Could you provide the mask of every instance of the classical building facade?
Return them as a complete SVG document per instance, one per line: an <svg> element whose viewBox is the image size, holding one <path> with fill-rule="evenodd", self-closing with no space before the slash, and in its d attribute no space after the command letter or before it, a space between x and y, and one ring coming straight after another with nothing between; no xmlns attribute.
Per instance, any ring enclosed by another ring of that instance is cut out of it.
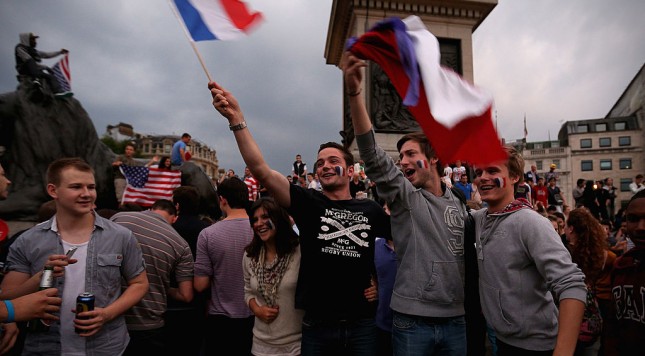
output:
<svg viewBox="0 0 645 356"><path fill-rule="evenodd" d="M559 132L557 141L527 143L523 152L527 167L534 163L541 173L548 171L550 164L555 163L561 175L559 183L569 200L573 202L572 189L578 179L592 180L596 181L611 177L618 192L615 205L617 209L625 205L632 195L629 189L629 185L637 174L645 174L645 71L643 66L609 112L604 118L564 122Z"/></svg>
<svg viewBox="0 0 645 356"><path fill-rule="evenodd" d="M218 160L216 154L216 150L211 148L205 144L195 139L191 139L191 141L188 145L188 151L191 155L190 161L200 167L205 172L207 176L213 180L217 180L219 176L219 172ZM137 149L143 157L150 159L155 156L170 156L173 145L182 137L174 135L146 135L134 141L137 143Z"/></svg>
<svg viewBox="0 0 645 356"><path fill-rule="evenodd" d="M135 132L132 125L125 123L120 123L117 125L107 125L105 136L109 136L117 141L132 140L136 145L136 149L140 157L147 161L156 156L170 156L173 145L180 139L180 136L172 135L148 135ZM193 138L188 145L188 150L191 155L190 161L194 163L204 171L208 177L216 181L220 175L216 150L203 143Z"/></svg>

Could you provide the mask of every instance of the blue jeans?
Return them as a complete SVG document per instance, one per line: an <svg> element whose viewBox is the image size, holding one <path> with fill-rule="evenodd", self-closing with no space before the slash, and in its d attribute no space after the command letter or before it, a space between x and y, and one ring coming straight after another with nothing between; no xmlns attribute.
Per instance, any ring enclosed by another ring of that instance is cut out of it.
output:
<svg viewBox="0 0 645 356"><path fill-rule="evenodd" d="M323 355L331 355L335 356L350 355L359 355L372 356L377 353L377 329L374 318L362 319L351 321L340 321L332 322L312 320L305 317L303 321L301 352L302 356Z"/></svg>
<svg viewBox="0 0 645 356"><path fill-rule="evenodd" d="M392 336L394 355L399 356L430 355L466 355L466 325L464 316L445 318L438 318L415 316L399 313L395 311L393 318Z"/></svg>

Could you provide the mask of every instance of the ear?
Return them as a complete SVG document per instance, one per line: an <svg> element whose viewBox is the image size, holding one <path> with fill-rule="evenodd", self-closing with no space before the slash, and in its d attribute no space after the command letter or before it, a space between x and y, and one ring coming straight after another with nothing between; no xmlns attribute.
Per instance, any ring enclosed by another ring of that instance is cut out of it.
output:
<svg viewBox="0 0 645 356"><path fill-rule="evenodd" d="M440 160L436 157L434 157L429 160L429 164L433 166L436 166L439 161Z"/></svg>
<svg viewBox="0 0 645 356"><path fill-rule="evenodd" d="M509 176L509 179L511 183L510 185L513 185L517 183L520 179L520 177L518 176L512 177L514 176Z"/></svg>
<svg viewBox="0 0 645 356"><path fill-rule="evenodd" d="M48 183L46 188L48 195L54 199L57 199L57 192L56 187L54 184L50 183Z"/></svg>
<svg viewBox="0 0 645 356"><path fill-rule="evenodd" d="M354 172L354 165L349 165L347 168L347 176L351 178L353 176Z"/></svg>

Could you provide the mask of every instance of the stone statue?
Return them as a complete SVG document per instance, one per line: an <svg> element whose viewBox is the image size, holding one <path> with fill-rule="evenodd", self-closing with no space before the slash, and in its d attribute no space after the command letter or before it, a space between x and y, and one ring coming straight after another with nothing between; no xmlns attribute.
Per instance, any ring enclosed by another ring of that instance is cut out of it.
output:
<svg viewBox="0 0 645 356"><path fill-rule="evenodd" d="M99 138L91 119L78 100L70 97L58 100L53 100L33 95L37 90L30 81L21 81L16 91L0 94L0 162L5 169L7 176L12 182L8 199L0 202L0 215L4 220L37 221L37 213L40 206L51 199L46 192L46 171L49 164L58 158L69 157L80 157L94 168L97 187L96 208L117 209L117 203L113 181L113 171L111 163L115 160L116 156ZM200 193L200 212L216 219L221 215L216 192L207 176L193 163L182 168L182 184L195 186Z"/></svg>

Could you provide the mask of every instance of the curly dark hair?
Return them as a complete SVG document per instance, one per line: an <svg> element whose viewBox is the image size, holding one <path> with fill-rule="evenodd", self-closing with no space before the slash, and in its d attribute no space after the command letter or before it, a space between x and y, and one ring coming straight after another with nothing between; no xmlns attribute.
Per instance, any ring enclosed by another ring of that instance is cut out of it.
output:
<svg viewBox="0 0 645 356"><path fill-rule="evenodd" d="M596 280L602 271L604 259L604 253L608 246L607 235L599 221L586 209L581 208L576 208L570 212L566 223L567 227L573 228L576 235L576 240L574 244L570 243L568 247L572 257L573 262L575 262L585 275L588 283L593 284Z"/></svg>
<svg viewBox="0 0 645 356"><path fill-rule="evenodd" d="M249 212L251 226L253 226L254 220L253 214L260 208L264 209L275 226L276 232L275 240L277 255L280 257L292 253L299 243L299 237L293 229L291 223L290 217L284 208L280 207L271 197L262 197L253 203ZM251 242L245 249L247 256L257 261L263 242L255 232Z"/></svg>

